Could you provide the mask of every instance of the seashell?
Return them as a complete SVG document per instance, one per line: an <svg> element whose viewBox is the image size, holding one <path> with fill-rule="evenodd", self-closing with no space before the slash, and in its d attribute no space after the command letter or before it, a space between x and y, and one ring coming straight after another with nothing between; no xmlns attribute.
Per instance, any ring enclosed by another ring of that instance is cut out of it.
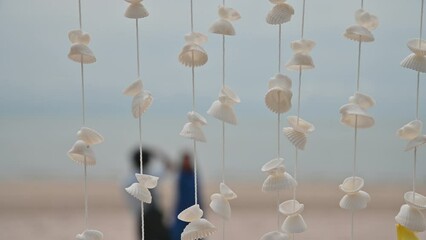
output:
<svg viewBox="0 0 426 240"><path fill-rule="evenodd" d="M416 234L416 233L405 227L399 224L396 224L397 234L397 239L400 240L420 240Z"/></svg>
<svg viewBox="0 0 426 240"><path fill-rule="evenodd" d="M88 45L89 44L91 39L89 33L84 32L78 29L76 30L71 30L68 34L69 39L71 43L80 43L86 45Z"/></svg>
<svg viewBox="0 0 426 240"><path fill-rule="evenodd" d="M296 116L289 116L287 119L291 127L296 131L303 133L310 133L314 131L315 129L314 125L299 117L299 118Z"/></svg>
<svg viewBox="0 0 426 240"><path fill-rule="evenodd" d="M359 105L361 108L366 109L373 107L375 104L375 102L373 98L365 94L358 92L357 91L354 95L354 96L349 97L349 102L355 104Z"/></svg>
<svg viewBox="0 0 426 240"><path fill-rule="evenodd" d="M131 96L133 97L137 95L142 92L143 88L143 84L141 80L139 79L138 79L130 85L125 89L124 88L123 94L127 96Z"/></svg>
<svg viewBox="0 0 426 240"><path fill-rule="evenodd" d="M374 37L370 31L366 28L362 26L358 25L352 25L345 30L344 36L350 40L364 42L372 42L374 41Z"/></svg>
<svg viewBox="0 0 426 240"><path fill-rule="evenodd" d="M416 232L422 232L426 230L426 221L424 216L422 212L421 211L406 204L402 205L398 214L395 218L396 222L409 229Z"/></svg>
<svg viewBox="0 0 426 240"><path fill-rule="evenodd" d="M300 204L297 200L289 200L284 202L279 205L279 211L283 214L287 216L289 216L299 214L303 212L304 208L304 204Z"/></svg>
<svg viewBox="0 0 426 240"><path fill-rule="evenodd" d="M307 226L303 218L300 214L295 215L287 216L282 225L281 228L284 231L291 234L297 233L301 233L306 231L307 230Z"/></svg>
<svg viewBox="0 0 426 240"><path fill-rule="evenodd" d="M289 240L289 236L287 234L280 231L273 231L265 234L259 239L262 240Z"/></svg>
<svg viewBox="0 0 426 240"><path fill-rule="evenodd" d="M277 169L283 166L284 160L283 158L275 158L264 164L261 169L262 172L266 172L270 174L271 174L275 173Z"/></svg>
<svg viewBox="0 0 426 240"><path fill-rule="evenodd" d="M128 18L133 19L145 18L145 17L149 16L149 13L143 5L139 2L134 2L136 3L131 3L126 10L124 15Z"/></svg>
<svg viewBox="0 0 426 240"><path fill-rule="evenodd" d="M356 104L350 103L342 106L339 110L341 114L341 118L340 120L344 125L352 127L355 127L355 123L356 121L357 128L368 128L373 126L375 122L373 118L363 109L358 105Z"/></svg>
<svg viewBox="0 0 426 240"><path fill-rule="evenodd" d="M201 128L200 124L195 123L191 122L187 122L189 123L185 123L179 135L183 137L191 139L202 142L206 142L206 138L202 129Z"/></svg>
<svg viewBox="0 0 426 240"><path fill-rule="evenodd" d="M205 238L211 235L216 231L216 227L208 221L205 219L201 218L201 219L196 220L189 223L184 229L181 235L181 240L195 240L203 238Z"/></svg>
<svg viewBox="0 0 426 240"><path fill-rule="evenodd" d="M418 193L415 193L411 191L404 193L404 199L407 204L411 207L418 208L416 209L422 210L426 209L426 197Z"/></svg>
<svg viewBox="0 0 426 240"><path fill-rule="evenodd" d="M408 142L407 147L406 145L405 151L408 151L420 146L426 143L426 135L421 135L417 137Z"/></svg>
<svg viewBox="0 0 426 240"><path fill-rule="evenodd" d="M307 54L311 52L315 46L316 44L314 41L305 39L301 39L301 40L294 41L291 43L291 47L294 53L302 53Z"/></svg>
<svg viewBox="0 0 426 240"><path fill-rule="evenodd" d="M412 53L403 60L400 64L402 67L406 68L420 72L426 73L426 57L424 56L417 55L414 53Z"/></svg>
<svg viewBox="0 0 426 240"><path fill-rule="evenodd" d="M240 103L240 98L227 86L223 86L219 94L219 100L223 103L230 105L231 105L235 104Z"/></svg>
<svg viewBox="0 0 426 240"><path fill-rule="evenodd" d="M290 110L291 106L291 100L293 93L289 90L276 87L271 89L270 89L265 96L265 103L269 110L270 109L272 112L277 113L284 113Z"/></svg>
<svg viewBox="0 0 426 240"><path fill-rule="evenodd" d="M294 8L290 5L282 1L281 3L277 3L266 16L266 22L269 24L273 25L277 25L285 23L290 21L292 16L293 14L294 16Z"/></svg>
<svg viewBox="0 0 426 240"><path fill-rule="evenodd" d="M88 144L81 140L77 140L72 147L68 152L68 156L73 160L77 162L77 163L89 165L95 165L96 163L96 159L95 155L93 151Z"/></svg>
<svg viewBox="0 0 426 240"><path fill-rule="evenodd" d="M198 45L201 45L207 42L208 38L207 36L202 33L198 32L193 32L186 34L184 38L187 43L194 43Z"/></svg>
<svg viewBox="0 0 426 240"><path fill-rule="evenodd" d="M155 188L157 186L158 180L159 178L155 176L144 174L140 174L136 173L135 175L139 183L140 183L144 186L149 189Z"/></svg>
<svg viewBox="0 0 426 240"><path fill-rule="evenodd" d="M187 208L180 213L179 214L177 217L179 220L186 222L192 222L201 219L203 212L198 204L196 204L189 207Z"/></svg>
<svg viewBox="0 0 426 240"><path fill-rule="evenodd" d="M291 89L292 85L292 83L291 79L287 76L279 73L277 74L269 80L268 84L268 88L271 89L277 87L284 89Z"/></svg>
<svg viewBox="0 0 426 240"><path fill-rule="evenodd" d="M232 27L232 23L227 20L223 19L217 19L209 29L209 32L217 34L219 34L231 36L235 35L235 30L233 26Z"/></svg>
<svg viewBox="0 0 426 240"><path fill-rule="evenodd" d="M343 192L348 193L355 193L359 191L363 188L364 184L364 179L360 177L356 177L351 176L351 177L346 178L340 186L339 184L339 187Z"/></svg>
<svg viewBox="0 0 426 240"><path fill-rule="evenodd" d="M291 127L282 128L284 133L292 144L298 149L300 150L304 150L307 140L306 134L301 132L296 131Z"/></svg>
<svg viewBox="0 0 426 240"><path fill-rule="evenodd" d="M90 64L96 62L96 58L93 53L91 49L89 47L82 43L73 43L68 54L68 58L76 62L86 64Z"/></svg>
<svg viewBox="0 0 426 240"><path fill-rule="evenodd" d="M225 199L230 200L237 198L237 194L229 187L224 183L222 183L224 182L220 183L220 193Z"/></svg>
<svg viewBox="0 0 426 240"><path fill-rule="evenodd" d="M187 117L190 122L196 123L200 125L205 125L207 124L207 120L200 114L194 111L192 111L187 113Z"/></svg>
<svg viewBox="0 0 426 240"><path fill-rule="evenodd" d="M360 9L355 12L355 19L359 25L363 26L364 27L370 31L374 30L378 27L379 23L378 18L374 15L373 15L362 9Z"/></svg>
<svg viewBox="0 0 426 240"><path fill-rule="evenodd" d="M153 202L152 201L152 197L150 192L146 187L139 183L133 183L132 185L124 189L128 192L128 193L142 202L149 203Z"/></svg>
<svg viewBox="0 0 426 240"><path fill-rule="evenodd" d="M207 112L210 115L222 121L235 125L237 124L237 118L233 108L231 106L224 104L218 100L217 100L213 102L211 106Z"/></svg>
<svg viewBox="0 0 426 240"><path fill-rule="evenodd" d="M78 139L83 141L88 145L93 145L101 143L105 140L104 139L102 135L93 129L85 127L82 127L77 133L77 137Z"/></svg>
<svg viewBox="0 0 426 240"><path fill-rule="evenodd" d="M287 0L268 0L273 4L278 4L283 3Z"/></svg>
<svg viewBox="0 0 426 240"><path fill-rule="evenodd" d="M102 240L103 238L103 233L97 230L85 230L83 233L79 234L76 235L76 239L79 240Z"/></svg>
<svg viewBox="0 0 426 240"><path fill-rule="evenodd" d="M238 11L235 10L235 9L222 6L220 6L218 10L218 14L220 18L230 21L235 21L240 19L241 17Z"/></svg>
<svg viewBox="0 0 426 240"><path fill-rule="evenodd" d="M293 56L290 60L286 65L287 69L290 70L296 71L312 69L315 68L312 58L310 55L302 53L297 53L293 55Z"/></svg>
<svg viewBox="0 0 426 240"><path fill-rule="evenodd" d="M194 43L190 43L185 45L182 49L180 54L179 55L179 62L185 66L188 67L193 67L191 66L198 67L203 65L208 61L208 57L206 51L200 46Z"/></svg>
<svg viewBox="0 0 426 240"><path fill-rule="evenodd" d="M397 131L397 135L401 138L407 140L411 140L417 137L421 134L422 130L422 121L418 120L414 120L406 124Z"/></svg>
<svg viewBox="0 0 426 240"><path fill-rule="evenodd" d="M407 44L408 48L414 53L417 55L424 56L426 55L426 41L422 39L411 39Z"/></svg>
<svg viewBox="0 0 426 240"><path fill-rule="evenodd" d="M296 181L291 175L286 172L282 173L284 174L270 175L268 176L264 182L262 187L262 191L265 192L272 192L276 191L289 189L293 189L297 186L297 182Z"/></svg>
<svg viewBox="0 0 426 240"><path fill-rule="evenodd" d="M135 96L134 96L132 104L132 112L134 117L137 118L141 117L144 112L152 105L153 99L153 98L150 92L146 91L142 91L142 92Z"/></svg>
<svg viewBox="0 0 426 240"><path fill-rule="evenodd" d="M214 212L224 219L228 221L231 217L231 208L229 203L228 200L224 199L226 198L220 194L214 193L216 194L212 194L210 198L211 200L210 205L209 205L213 211Z"/></svg>
<svg viewBox="0 0 426 240"><path fill-rule="evenodd" d="M369 194L368 193L363 191L360 191L355 193L347 194L342 198L339 204L341 208L354 211L355 210L360 210L366 208L368 203L371 199Z"/></svg>

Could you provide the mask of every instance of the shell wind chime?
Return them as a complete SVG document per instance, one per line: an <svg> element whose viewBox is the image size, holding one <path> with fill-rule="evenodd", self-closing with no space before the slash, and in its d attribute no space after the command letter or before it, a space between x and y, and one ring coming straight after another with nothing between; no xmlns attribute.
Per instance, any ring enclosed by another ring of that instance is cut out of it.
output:
<svg viewBox="0 0 426 240"><path fill-rule="evenodd" d="M363 129L372 127L375 122L373 117L368 114L367 110L375 105L374 99L366 94L360 92L361 48L363 42L374 42L374 37L372 31L378 27L379 23L378 18L363 9L363 0L361 2L361 8L355 12L355 16L356 24L348 27L343 34L347 39L358 42L358 57L356 83L356 91L353 96L349 97L349 102L341 107L339 111L341 116L340 120L343 125L354 128L354 144L353 167L353 175L345 179L339 187L339 189L346 194L341 198L339 205L343 209L351 211L351 239L354 239L354 212L366 208L370 199L370 195L366 192L361 190L364 186L364 179L358 176L357 175L357 141L358 129Z"/></svg>
<svg viewBox="0 0 426 240"><path fill-rule="evenodd" d="M289 22L294 13L293 7L284 1L274 0L269 0L274 6L269 12L266 17L266 23L273 25L278 25L278 72L268 81L268 90L265 96L265 103L268 109L277 115L277 156L262 166L261 171L266 173L268 176L264 181L262 187L262 192L276 192L276 197L277 225L277 229L264 234L260 239L263 240L285 240L289 238L286 230L279 225L281 224L280 217L283 209L280 206L280 191L289 190L293 191L297 184L296 180L288 173L286 171L284 164L284 160L281 156L280 146L281 126L281 114L289 111L292 105L291 101L293 94L291 90L292 82L290 78L281 72L281 60L282 28L282 24Z"/></svg>
<svg viewBox="0 0 426 240"><path fill-rule="evenodd" d="M407 239L411 236L411 239L417 239L416 232L424 232L426 229L426 220L422 211L426 209L426 197L416 192L417 152L418 148L426 143L426 135L422 134L423 123L419 118L419 99L420 77L420 73L426 73L426 41L422 39L424 0L422 0L421 4L419 38L409 40L407 44L412 53L401 62L401 66L408 69L417 71L416 107L416 115L415 120L413 120L401 127L397 132L397 136L404 140L408 141L405 151L413 151L413 156L412 191L406 192L404 195L405 204L402 205L399 212L395 218L397 225L398 240Z"/></svg>
<svg viewBox="0 0 426 240"><path fill-rule="evenodd" d="M103 238L103 234L99 231L89 229L88 222L88 203L87 180L87 165L92 166L96 164L96 158L91 146L104 142L104 139L100 133L93 129L86 127L85 96L85 90L84 65L96 62L96 58L93 52L88 46L91 40L89 33L83 31L82 26L82 11L81 0L78 0L79 29L71 30L68 34L69 39L72 44L68 56L69 59L80 64L81 84L82 108L82 126L77 133L77 140L68 152L69 158L79 164L83 165L84 171L84 226L85 230L80 234L76 234L76 238L79 240L100 240Z"/></svg>
<svg viewBox="0 0 426 240"><path fill-rule="evenodd" d="M128 193L140 201L141 201L141 239L145 240L144 217L144 203L150 204L152 201L152 196L149 190L156 187L159 178L154 176L148 175L143 173L142 144L142 124L141 117L146 112L153 102L153 98L150 92L145 90L141 77L140 62L139 39L139 19L147 17L149 13L141 3L142 0L126 0L129 4L125 12L124 16L130 19L135 19L136 45L136 53L137 79L126 88L124 89L123 94L127 96L133 97L131 111L134 118L138 119L139 146L140 156L140 174L135 174L137 181L125 189Z"/></svg>
<svg viewBox="0 0 426 240"><path fill-rule="evenodd" d="M225 184L225 169L226 171L225 162L225 136L226 132L225 123L237 125L237 117L234 109L234 105L240 103L240 99L229 87L225 85L225 78L226 74L225 70L226 64L226 57L225 52L226 48L225 39L226 36L234 36L236 33L232 22L241 18L240 14L234 9L225 6L225 0L223 0L223 5L219 6L218 11L219 18L213 23L209 29L210 32L215 34L222 35L222 87L220 91L218 100L213 102L207 113L222 122L222 181L219 186L219 193L212 194L210 198L211 201L209 205L213 212L217 214L222 219L223 233L222 237L225 239L225 220L230 220L231 216L231 207L229 201L238 197L233 190Z"/></svg>
<svg viewBox="0 0 426 240"><path fill-rule="evenodd" d="M201 45L207 42L207 36L198 32L194 32L193 4L193 0L190 0L191 32L185 35L185 44L181 50L178 57L180 63L185 66L191 68L192 82L192 111L187 113L188 121L183 127L180 133L180 136L193 140L194 172L194 190L195 188L194 200L195 204L182 211L178 216L178 219L188 223L181 234L181 240L194 240L207 237L213 234L216 230L215 226L203 217L203 211L199 206L197 197L198 193L197 184L197 162L198 158L197 153L197 142L206 142L206 140L202 127L207 124L206 119L196 111L195 84L195 67L200 67L207 63L208 59L207 53Z"/></svg>

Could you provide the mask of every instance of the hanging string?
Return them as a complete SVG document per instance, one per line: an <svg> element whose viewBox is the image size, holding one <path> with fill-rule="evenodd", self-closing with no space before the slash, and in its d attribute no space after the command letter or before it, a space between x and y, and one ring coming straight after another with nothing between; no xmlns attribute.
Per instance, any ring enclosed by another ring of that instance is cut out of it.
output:
<svg viewBox="0 0 426 240"><path fill-rule="evenodd" d="M282 34L282 26L283 25L279 24L278 37L278 72L281 73L281 50Z"/></svg>
<svg viewBox="0 0 426 240"><path fill-rule="evenodd" d="M361 0L361 9L363 9L364 5L364 0Z"/></svg>
<svg viewBox="0 0 426 240"><path fill-rule="evenodd" d="M355 120L354 137L354 147L353 164L353 180L355 183L356 170L357 154L357 140L358 130L357 126L358 120L358 116L355 116Z"/></svg>
<svg viewBox="0 0 426 240"><path fill-rule="evenodd" d="M81 31L82 29L82 17L81 4L81 0L78 0L78 4L79 16L79 27Z"/></svg>
<svg viewBox="0 0 426 240"><path fill-rule="evenodd" d="M196 142L197 141L193 140L193 144L194 166L194 196L195 204L198 204L198 186L197 181L198 183L197 170L197 161L198 157L197 156L197 147Z"/></svg>
<svg viewBox="0 0 426 240"><path fill-rule="evenodd" d="M360 79L360 74L361 58L361 53L362 47L361 36L359 37L358 54L358 58L357 75L357 91L359 91Z"/></svg>
<svg viewBox="0 0 426 240"><path fill-rule="evenodd" d="M140 59L139 42L139 31L138 20L140 19L136 19L136 50L137 66L137 74L139 80L140 78Z"/></svg>
<svg viewBox="0 0 426 240"><path fill-rule="evenodd" d="M226 122L222 121L222 182L225 183L225 123ZM225 42L225 35L222 35L222 88L226 87L225 86L225 75L226 67L225 69L226 63L225 59L226 61Z"/></svg>
<svg viewBox="0 0 426 240"><path fill-rule="evenodd" d="M143 174L143 162L142 143L142 132L141 121L141 117L139 113L138 123L139 131L139 149L140 167L140 174ZM145 236L144 225L144 204L142 200L141 203L141 239L144 240Z"/></svg>
<svg viewBox="0 0 426 240"><path fill-rule="evenodd" d="M281 192L277 191L276 202L276 206L274 206L278 209L276 209L277 213L277 228L279 232L280 229L280 213L279 209L280 199L280 193Z"/></svg>
<svg viewBox="0 0 426 240"><path fill-rule="evenodd" d="M300 106L301 92L302 76L302 68L303 67L299 66L299 78L298 95L297 113L297 125L299 124L300 114Z"/></svg>
<svg viewBox="0 0 426 240"><path fill-rule="evenodd" d="M301 39L305 38L304 37L304 32L305 16L305 0L303 0L302 16L301 31Z"/></svg>
<svg viewBox="0 0 426 240"><path fill-rule="evenodd" d="M194 28L193 13L193 0L190 0L190 15L191 27L191 31L192 33Z"/></svg>
<svg viewBox="0 0 426 240"><path fill-rule="evenodd" d="M88 228L88 202L87 185L87 171L86 156L84 156L84 195L85 209L84 222L85 226L85 230L89 229Z"/></svg>
<svg viewBox="0 0 426 240"><path fill-rule="evenodd" d="M351 211L351 240L354 240L354 211Z"/></svg>

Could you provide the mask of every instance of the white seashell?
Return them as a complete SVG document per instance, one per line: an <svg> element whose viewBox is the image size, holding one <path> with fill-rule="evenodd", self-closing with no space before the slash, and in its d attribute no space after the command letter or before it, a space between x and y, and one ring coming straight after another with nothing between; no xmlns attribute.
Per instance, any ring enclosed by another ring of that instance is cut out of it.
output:
<svg viewBox="0 0 426 240"><path fill-rule="evenodd" d="M426 41L422 39L411 39L407 44L408 48L414 53L417 55L424 56L426 55Z"/></svg>
<svg viewBox="0 0 426 240"><path fill-rule="evenodd" d="M208 61L208 57L206 52L200 45L193 43L187 43L182 49L180 54L179 55L179 62L182 64L187 67L193 67L191 66L198 67L203 65Z"/></svg>
<svg viewBox="0 0 426 240"><path fill-rule="evenodd" d="M366 42L370 42L374 41L374 37L370 31L366 28L362 26L358 25L352 25L345 30L344 36L350 40L357 41Z"/></svg>
<svg viewBox="0 0 426 240"><path fill-rule="evenodd" d="M291 234L296 233L301 233L306 231L307 230L307 226L303 218L300 214L295 215L287 216L282 225L281 228L284 231Z"/></svg>
<svg viewBox="0 0 426 240"><path fill-rule="evenodd" d="M287 234L280 231L273 231L265 234L259 239L262 240L289 240L289 236Z"/></svg>
<svg viewBox="0 0 426 240"><path fill-rule="evenodd" d="M418 120L414 120L406 124L397 131L397 135L401 138L407 140L411 140L417 137L421 134L422 130L422 121Z"/></svg>
<svg viewBox="0 0 426 240"><path fill-rule="evenodd" d="M268 84L268 88L271 89L277 87L284 89L291 89L292 85L292 83L291 79L287 76L279 73L277 74L269 80Z"/></svg>
<svg viewBox="0 0 426 240"><path fill-rule="evenodd" d="M341 208L354 211L355 210L360 210L366 208L368 203L371 199L369 194L363 191L360 191L355 193L347 194L342 198L339 204Z"/></svg>
<svg viewBox="0 0 426 240"><path fill-rule="evenodd" d="M262 191L265 192L274 192L276 191L289 189L290 190L294 189L297 185L296 181L291 175L286 172L282 173L284 174L270 175L268 176L264 182L262 186Z"/></svg>
<svg viewBox="0 0 426 240"><path fill-rule="evenodd" d="M124 88L123 94L127 96L131 96L133 97L137 95L142 92L143 88L143 84L141 80L139 79L138 79L130 85L125 89Z"/></svg>
<svg viewBox="0 0 426 240"><path fill-rule="evenodd" d="M300 132L296 131L291 127L282 128L284 133L292 144L298 149L303 151L307 142L307 137L305 133Z"/></svg>
<svg viewBox="0 0 426 240"><path fill-rule="evenodd" d="M348 193L355 193L359 191L363 188L364 184L364 179L360 177L356 177L351 176L351 177L346 178L340 186L339 184L339 187L343 192Z"/></svg>
<svg viewBox="0 0 426 240"><path fill-rule="evenodd" d="M217 100L213 102L211 106L207 112L210 115L222 121L235 125L237 124L237 118L233 108L231 106L224 104L218 100Z"/></svg>
<svg viewBox="0 0 426 240"><path fill-rule="evenodd" d="M411 207L418 208L416 209L422 210L426 209L426 197L418 193L415 193L411 191L404 193L404 199L407 204Z"/></svg>
<svg viewBox="0 0 426 240"><path fill-rule="evenodd" d="M217 19L209 29L209 32L217 34L219 34L231 36L235 35L235 30L232 24L232 23L227 20L223 19Z"/></svg>
<svg viewBox="0 0 426 240"><path fill-rule="evenodd" d="M124 189L128 192L128 193L142 202L149 203L153 202L152 201L152 197L150 192L146 187L139 183L133 183L132 185Z"/></svg>
<svg viewBox="0 0 426 240"><path fill-rule="evenodd" d="M223 103L230 105L231 105L235 104L240 103L240 99L228 86L224 86L221 90L219 94L219 100Z"/></svg>
<svg viewBox="0 0 426 240"><path fill-rule="evenodd" d="M146 9L140 2L135 2L137 3L131 3L126 10L124 16L125 14L125 17L133 19L145 18L145 17L149 16L149 12Z"/></svg>
<svg viewBox="0 0 426 240"><path fill-rule="evenodd" d="M265 103L269 110L270 109L272 112L277 113L284 113L290 110L291 106L291 99L293 94L292 94L291 90L279 88L280 87L274 87L267 92L265 96Z"/></svg>
<svg viewBox="0 0 426 240"><path fill-rule="evenodd" d="M135 174L136 177L139 183L140 183L144 186L149 189L155 188L157 186L158 180L159 178L155 176L144 174Z"/></svg>
<svg viewBox="0 0 426 240"><path fill-rule="evenodd" d="M206 142L206 138L200 124L195 123L191 122L187 122L189 123L185 123L179 135L183 137L191 139L202 142Z"/></svg>
<svg viewBox="0 0 426 240"><path fill-rule="evenodd" d="M96 159L95 155L93 151L88 144L81 140L77 140L72 147L68 152L68 156L73 160L77 162L77 163L89 165L95 165L96 163Z"/></svg>
<svg viewBox="0 0 426 240"><path fill-rule="evenodd" d="M76 239L79 240L102 240L103 238L103 233L97 230L85 230L83 233L79 234L76 235Z"/></svg>
<svg viewBox="0 0 426 240"><path fill-rule="evenodd" d="M68 34L69 39L71 43L80 43L86 45L88 45L89 44L91 39L89 33L84 32L78 29L76 30L71 30Z"/></svg>
<svg viewBox="0 0 426 240"><path fill-rule="evenodd" d="M357 91L354 95L354 96L349 97L349 102L352 103L359 105L361 108L366 109L373 107L375 104L375 102L373 98L365 94L358 92Z"/></svg>
<svg viewBox="0 0 426 240"><path fill-rule="evenodd" d="M403 60L400 64L402 67L417 71L419 72L426 73L426 57L424 56L417 55L414 53L412 53Z"/></svg>
<svg viewBox="0 0 426 240"><path fill-rule="evenodd" d="M137 118L141 117L144 112L152 105L153 99L153 98L150 92L146 91L142 91L142 92L135 96L134 96L132 104L132 112L134 117Z"/></svg>
<svg viewBox="0 0 426 240"><path fill-rule="evenodd" d="M417 137L408 142L407 147L406 145L405 151L408 151L420 146L426 143L426 135L421 135Z"/></svg>
<svg viewBox="0 0 426 240"><path fill-rule="evenodd" d="M283 158L276 158L274 159L273 159L264 164L261 169L262 172L267 172L268 174L272 174L276 172L277 169L283 166L284 160Z"/></svg>
<svg viewBox="0 0 426 240"><path fill-rule="evenodd" d="M196 220L189 223L184 229L181 235L181 240L195 240L203 238L205 238L211 235L216 231L216 227L208 221L205 219L201 218L201 219Z"/></svg>
<svg viewBox="0 0 426 240"><path fill-rule="evenodd" d="M293 56L290 60L286 65L287 69L290 70L296 71L312 69L315 68L312 58L310 55L302 53L297 53L293 55Z"/></svg>
<svg viewBox="0 0 426 240"><path fill-rule="evenodd" d="M184 38L187 43L194 43L198 45L201 45L207 42L208 38L207 36L202 33L198 32L193 32L186 34Z"/></svg>
<svg viewBox="0 0 426 240"><path fill-rule="evenodd" d="M294 53L302 53L307 54L311 52L315 46L316 44L314 41L305 39L301 39L301 40L294 41L291 43L291 47Z"/></svg>
<svg viewBox="0 0 426 240"><path fill-rule="evenodd" d="M105 140L104 139L102 135L93 129L85 127L82 127L77 133L77 137L78 139L83 141L88 145L93 145L101 143Z"/></svg>
<svg viewBox="0 0 426 240"><path fill-rule="evenodd" d="M225 197L220 194L214 193L216 194L212 194L210 198L211 200L210 205L209 205L213 211L214 212L224 219L228 221L231 217L231 208L229 203L227 199L225 199Z"/></svg>
<svg viewBox="0 0 426 240"><path fill-rule="evenodd" d="M402 205L398 214L395 218L396 222L413 231L418 232L422 232L426 230L426 221L424 216L422 212L419 210L406 204Z"/></svg>
<svg viewBox="0 0 426 240"><path fill-rule="evenodd" d="M86 64L90 64L96 62L96 58L93 53L91 49L89 47L82 43L73 43L68 54L68 58L76 62Z"/></svg>
<svg viewBox="0 0 426 240"><path fill-rule="evenodd" d="M287 216L289 216L299 214L303 212L304 208L304 204L300 204L297 200L289 200L284 202L279 205L279 211L283 214Z"/></svg>
<svg viewBox="0 0 426 240"><path fill-rule="evenodd" d="M368 128L373 126L375 122L373 118L363 109L358 105L356 104L351 103L343 105L340 109L341 117L340 121L346 126L355 127L355 123L356 121L357 128Z"/></svg>
<svg viewBox="0 0 426 240"><path fill-rule="evenodd" d="M355 12L355 19L359 25L360 25L366 28L370 31L371 31L377 28L379 24L378 18L374 15L373 15L362 9L360 9Z"/></svg>
<svg viewBox="0 0 426 240"><path fill-rule="evenodd" d="M287 119L291 127L296 131L303 133L310 133L314 131L315 129L314 125L299 117L299 118L296 116L289 116Z"/></svg>
<svg viewBox="0 0 426 240"><path fill-rule="evenodd" d="M235 21L240 19L241 17L238 11L232 8L224 7L225 6L220 6L218 10L218 14L220 18L230 21Z"/></svg>
<svg viewBox="0 0 426 240"><path fill-rule="evenodd" d="M195 123L201 125L205 125L207 124L207 120L200 114L194 111L192 111L187 113L187 117L190 122Z"/></svg>
<svg viewBox="0 0 426 240"><path fill-rule="evenodd" d="M220 193L225 199L230 200L237 198L237 194L229 187L224 183L220 183Z"/></svg>
<svg viewBox="0 0 426 240"><path fill-rule="evenodd" d="M179 214L177 217L179 220L186 222L192 222L201 219L203 212L198 204L196 204L189 207L187 208L180 213Z"/></svg>
<svg viewBox="0 0 426 240"><path fill-rule="evenodd" d="M294 15L294 8L290 5L286 3L282 2L283 3L277 3L269 12L266 17L266 22L269 24L273 25L277 25L285 23L290 21L292 16Z"/></svg>

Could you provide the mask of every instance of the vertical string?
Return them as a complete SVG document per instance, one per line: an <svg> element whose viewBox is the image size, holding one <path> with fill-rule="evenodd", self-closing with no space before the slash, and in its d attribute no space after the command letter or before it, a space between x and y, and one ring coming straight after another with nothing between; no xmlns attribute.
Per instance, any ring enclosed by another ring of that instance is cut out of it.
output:
<svg viewBox="0 0 426 240"><path fill-rule="evenodd" d="M226 86L225 85L225 35L222 35L222 87Z"/></svg>
<svg viewBox="0 0 426 240"><path fill-rule="evenodd" d="M278 189L276 199L276 204L277 220L277 230L280 231L280 213L279 209L280 199L280 193Z"/></svg>
<svg viewBox="0 0 426 240"><path fill-rule="evenodd" d="M86 156L84 156L84 195L85 209L84 222L85 226L85 230L89 229L88 228L88 202L87 185L87 169Z"/></svg>
<svg viewBox="0 0 426 240"><path fill-rule="evenodd" d="M192 33L194 28L193 13L193 0L190 0L190 17L191 27L191 31Z"/></svg>
<svg viewBox="0 0 426 240"><path fill-rule="evenodd" d="M225 123L226 122L222 121L222 182L225 183Z"/></svg>
<svg viewBox="0 0 426 240"><path fill-rule="evenodd" d="M357 128L358 122L358 116L355 115L355 120L354 137L354 147L353 164L353 181L355 181L356 171L357 154L357 140L358 126Z"/></svg>
<svg viewBox="0 0 426 240"><path fill-rule="evenodd" d="M297 113L297 125L299 124L300 114L300 107L301 103L300 102L301 96L301 92L302 76L302 68L303 67L299 66L299 81L298 92L298 96Z"/></svg>
<svg viewBox="0 0 426 240"><path fill-rule="evenodd" d="M418 121L419 117L419 97L420 81L420 72L417 72L417 81L416 96L416 118Z"/></svg>
<svg viewBox="0 0 426 240"><path fill-rule="evenodd" d="M412 197L414 202L415 198L416 184L416 174L417 158L417 147L415 147L414 150L414 156L413 173L413 195Z"/></svg>
<svg viewBox="0 0 426 240"><path fill-rule="evenodd" d="M81 4L81 0L78 0L78 4L79 18L79 27L81 31L82 29L82 17Z"/></svg>
<svg viewBox="0 0 426 240"><path fill-rule="evenodd" d="M86 123L85 110L85 90L84 73L83 58L82 54L80 58L80 63L81 79L82 99L82 123L84 127Z"/></svg>
<svg viewBox="0 0 426 240"><path fill-rule="evenodd" d="M363 9L364 5L364 0L361 0L361 9Z"/></svg>
<svg viewBox="0 0 426 240"><path fill-rule="evenodd" d="M305 0L303 0L302 16L301 31L301 39L305 38L304 37L304 32L305 16Z"/></svg>
<svg viewBox="0 0 426 240"><path fill-rule="evenodd" d="M198 159L197 155L197 151L196 140L193 140L194 162L194 186L195 192L194 196L195 204L198 204L198 186L197 181L198 183L197 174L197 159Z"/></svg>
<svg viewBox="0 0 426 240"><path fill-rule="evenodd" d="M136 49L137 66L137 74L139 80L140 78L140 60L139 43L139 31L138 20L140 19L136 19Z"/></svg>
<svg viewBox="0 0 426 240"><path fill-rule="evenodd" d="M361 58L361 49L362 51L361 46L362 48L361 36L359 37L358 54L358 58L357 75L357 91L359 91L360 79L360 74Z"/></svg>
<svg viewBox="0 0 426 240"><path fill-rule="evenodd" d="M420 21L419 37L421 39L422 39L422 35L423 29L422 31L423 25L423 20L424 4L424 0L422 0L421 5ZM420 45L420 42L419 43Z"/></svg>
<svg viewBox="0 0 426 240"><path fill-rule="evenodd" d="M141 117L139 113L138 123L139 135L139 149L140 167L140 174L143 174L143 162L142 143L142 134ZM140 239L144 240L145 236L144 227L144 208L143 201L141 201L141 234L142 238Z"/></svg>
<svg viewBox="0 0 426 240"><path fill-rule="evenodd" d="M294 171L293 176L294 174L294 178L297 182L297 177L298 161L298 150L295 146L295 162ZM293 200L296 200L296 191L297 187L294 187L293 192ZM295 203L293 203L293 209L295 209Z"/></svg>
<svg viewBox="0 0 426 240"><path fill-rule="evenodd" d="M280 127L281 129L280 124L280 118L281 114L279 113L277 113L277 157L279 160L280 156ZM280 102L280 94L278 94L278 102Z"/></svg>
<svg viewBox="0 0 426 240"><path fill-rule="evenodd" d="M279 24L278 37L278 72L281 73L281 52L282 36L282 26L283 25Z"/></svg>
<svg viewBox="0 0 426 240"><path fill-rule="evenodd" d="M354 240L354 211L351 211L351 240Z"/></svg>

